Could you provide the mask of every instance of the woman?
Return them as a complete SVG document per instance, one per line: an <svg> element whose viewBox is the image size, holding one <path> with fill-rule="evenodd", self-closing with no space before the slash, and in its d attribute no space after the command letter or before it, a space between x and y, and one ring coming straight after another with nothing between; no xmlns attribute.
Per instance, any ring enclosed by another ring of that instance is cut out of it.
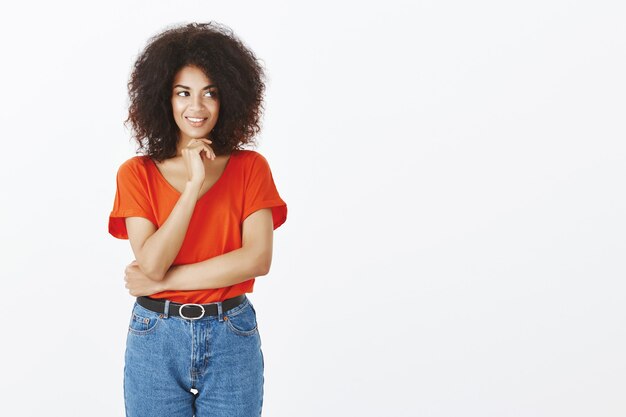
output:
<svg viewBox="0 0 626 417"><path fill-rule="evenodd" d="M268 162L260 153L240 147L252 142L259 130L264 88L263 71L253 53L227 28L214 22L173 27L153 37L136 61L128 85L130 100L128 119L140 148L146 153L126 160L118 169L115 201L109 220L109 233L118 238L129 240L136 259L126 267L125 278L130 294L137 297L132 309L126 345L124 373L124 392L126 415L131 417L260 416L263 401L264 363L255 309L246 294L253 291L255 277L267 274L271 265L273 233L286 219L287 207L277 191Z"/></svg>

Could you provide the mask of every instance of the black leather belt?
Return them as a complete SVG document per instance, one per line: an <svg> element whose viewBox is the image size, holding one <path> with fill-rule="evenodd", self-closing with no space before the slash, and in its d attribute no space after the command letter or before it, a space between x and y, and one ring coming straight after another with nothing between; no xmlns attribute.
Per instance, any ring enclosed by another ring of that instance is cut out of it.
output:
<svg viewBox="0 0 626 417"><path fill-rule="evenodd" d="M168 310L168 315L188 319L198 319L207 316L218 316L218 307L216 303L202 304L187 303L183 304L170 302ZM159 313L165 313L165 300L159 299L153 299L146 296L141 296L136 299L138 304L147 309ZM222 314L224 314L229 310L241 304L246 298L246 294L242 294L236 297L227 299L222 302Z"/></svg>

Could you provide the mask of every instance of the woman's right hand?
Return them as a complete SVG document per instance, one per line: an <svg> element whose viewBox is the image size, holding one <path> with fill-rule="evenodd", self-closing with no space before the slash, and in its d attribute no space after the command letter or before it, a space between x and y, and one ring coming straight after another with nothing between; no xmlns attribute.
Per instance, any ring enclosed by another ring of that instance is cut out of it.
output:
<svg viewBox="0 0 626 417"><path fill-rule="evenodd" d="M192 139L187 146L182 149L181 151L187 172L187 180L194 186L201 187L205 178L205 168L202 155L204 152L204 159L215 160L215 155L211 147L209 146L212 142L211 140L204 138L199 138L197 139Z"/></svg>

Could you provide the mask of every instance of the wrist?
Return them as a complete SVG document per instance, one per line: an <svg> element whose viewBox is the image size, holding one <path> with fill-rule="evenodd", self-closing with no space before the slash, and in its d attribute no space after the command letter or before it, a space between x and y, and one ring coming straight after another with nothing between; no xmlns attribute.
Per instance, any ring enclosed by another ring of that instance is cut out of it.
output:
<svg viewBox="0 0 626 417"><path fill-rule="evenodd" d="M160 292L166 291L169 289L167 283L166 278L165 278L162 280L157 282L156 287L157 287L157 291Z"/></svg>
<svg viewBox="0 0 626 417"><path fill-rule="evenodd" d="M175 266L170 266L170 267L160 282L161 291L166 291L171 290L170 285L172 276L178 268L178 265L173 265Z"/></svg>
<svg viewBox="0 0 626 417"><path fill-rule="evenodd" d="M185 190L188 189L192 192L196 192L196 193L200 192L203 182L204 181L200 182L189 180L188 179L185 185Z"/></svg>

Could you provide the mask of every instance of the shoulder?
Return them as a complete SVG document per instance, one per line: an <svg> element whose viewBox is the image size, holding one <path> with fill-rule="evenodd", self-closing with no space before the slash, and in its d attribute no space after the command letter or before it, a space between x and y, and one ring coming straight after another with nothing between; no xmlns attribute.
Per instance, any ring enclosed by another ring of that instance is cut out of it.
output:
<svg viewBox="0 0 626 417"><path fill-rule="evenodd" d="M268 160L259 152L254 150L246 149L238 150L232 155L236 155L241 160L243 165L248 167L259 166L264 166L268 165Z"/></svg>
<svg viewBox="0 0 626 417"><path fill-rule="evenodd" d="M144 177L147 175L146 170L146 165L149 163L148 158L150 157L143 155L136 155L121 163L118 169L118 175L125 176Z"/></svg>
<svg viewBox="0 0 626 417"><path fill-rule="evenodd" d="M150 157L143 155L136 155L131 157L120 164L119 169L123 169L127 170L131 169L134 170L141 169L145 169L145 167L148 162L147 159Z"/></svg>
<svg viewBox="0 0 626 417"><path fill-rule="evenodd" d="M259 157L263 157L258 151L247 149L240 149L242 150L238 150L234 151L233 155L235 155L242 160L253 161Z"/></svg>

